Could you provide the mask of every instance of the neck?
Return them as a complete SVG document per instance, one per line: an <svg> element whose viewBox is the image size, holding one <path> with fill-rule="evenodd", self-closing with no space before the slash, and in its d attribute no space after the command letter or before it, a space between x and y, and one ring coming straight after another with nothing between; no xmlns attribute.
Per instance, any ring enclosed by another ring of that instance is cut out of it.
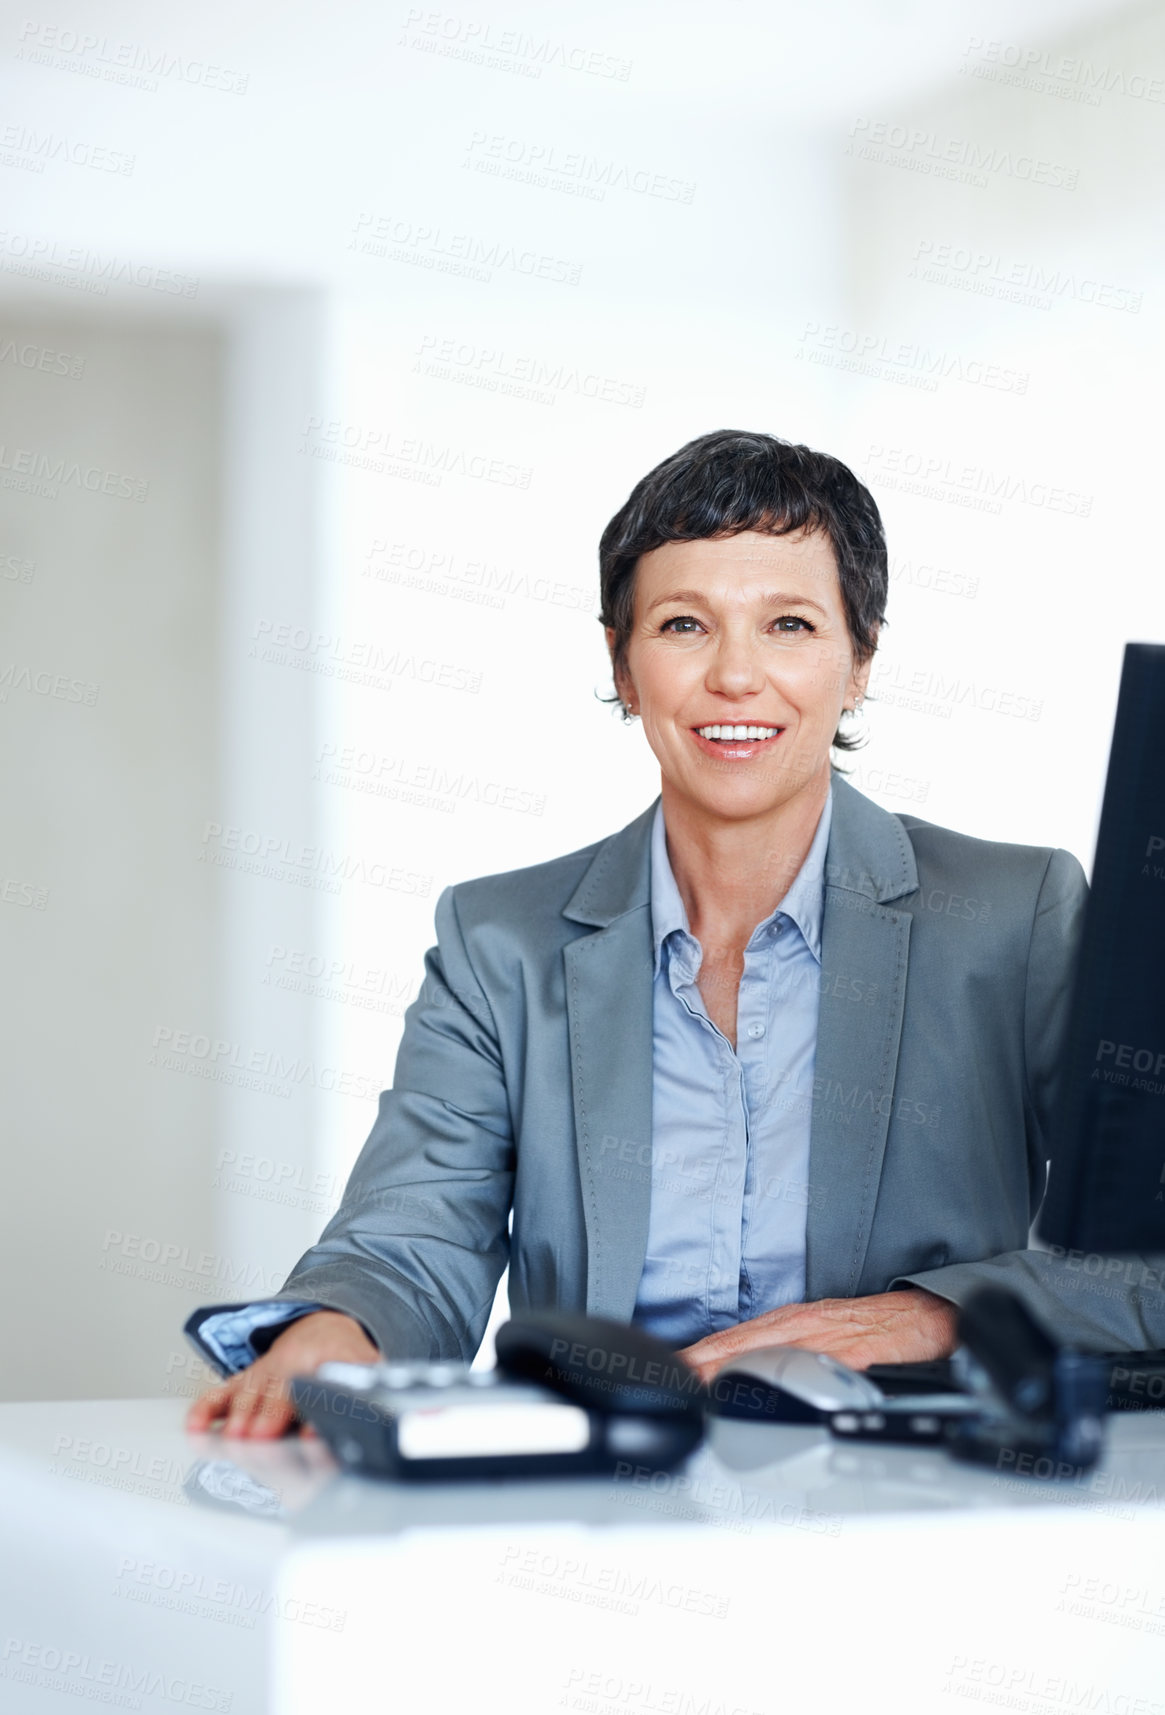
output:
<svg viewBox="0 0 1165 1715"><path fill-rule="evenodd" d="M829 767L791 799L764 815L741 822L711 818L671 792L666 781L660 786L669 860L686 911L690 930L706 951L732 949L741 953L754 929L778 907L806 859L830 790Z"/></svg>

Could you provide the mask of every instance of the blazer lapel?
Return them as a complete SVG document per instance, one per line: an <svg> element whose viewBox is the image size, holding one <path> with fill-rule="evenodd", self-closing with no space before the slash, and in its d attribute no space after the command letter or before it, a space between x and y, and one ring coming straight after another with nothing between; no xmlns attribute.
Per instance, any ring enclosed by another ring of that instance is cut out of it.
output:
<svg viewBox="0 0 1165 1715"><path fill-rule="evenodd" d="M856 1296L871 1231L891 1111L906 988L910 914L884 903L918 888L913 850L900 822L835 776L822 927L822 975L810 1140L809 1201L807 1216L806 1297Z"/></svg>
<svg viewBox="0 0 1165 1715"><path fill-rule="evenodd" d="M650 1206L653 1048L650 892L650 835L655 803L646 812L600 847L563 914L570 920L592 926L598 932L578 937L564 949L574 1115L586 1225L587 1249L587 1313L627 1321L632 1317L646 1250Z"/></svg>
<svg viewBox="0 0 1165 1715"><path fill-rule="evenodd" d="M822 980L811 1127L806 1262L806 1298L856 1295L870 1236L892 1104L906 985L910 915L887 904L918 888L914 852L900 822L835 775L822 930ZM625 1321L633 1314L646 1248L651 1192L652 968L650 913L650 839L655 802L638 819L600 845L563 915L597 931L577 938L564 949L573 1103L587 1237L587 1312Z"/></svg>

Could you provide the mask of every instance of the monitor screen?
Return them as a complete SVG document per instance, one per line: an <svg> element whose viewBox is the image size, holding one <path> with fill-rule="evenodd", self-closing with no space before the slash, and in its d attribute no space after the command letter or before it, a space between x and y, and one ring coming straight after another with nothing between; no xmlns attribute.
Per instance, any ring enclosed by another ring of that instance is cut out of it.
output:
<svg viewBox="0 0 1165 1715"><path fill-rule="evenodd" d="M1053 1137L1050 1182L1037 1230L1044 1243L1092 1252L1165 1251L1165 646L1136 643L1126 648L1094 866L1075 985L1070 1043Z"/></svg>

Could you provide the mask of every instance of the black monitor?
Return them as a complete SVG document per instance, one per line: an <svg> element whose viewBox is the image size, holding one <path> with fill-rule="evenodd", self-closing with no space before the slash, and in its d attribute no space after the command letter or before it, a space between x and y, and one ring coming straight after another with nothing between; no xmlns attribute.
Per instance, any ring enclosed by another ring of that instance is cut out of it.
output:
<svg viewBox="0 0 1165 1715"><path fill-rule="evenodd" d="M1165 1251L1165 646L1130 642L1126 648L1092 880L1074 989L1070 1046L1051 1145L1052 1163L1047 1195L1037 1223L1038 1236L1048 1245L1105 1254L1133 1251Z"/></svg>

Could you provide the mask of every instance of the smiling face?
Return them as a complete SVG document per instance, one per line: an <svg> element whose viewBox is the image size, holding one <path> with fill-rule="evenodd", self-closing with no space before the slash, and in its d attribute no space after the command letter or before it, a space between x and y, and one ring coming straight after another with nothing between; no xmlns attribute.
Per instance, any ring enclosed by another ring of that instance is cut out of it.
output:
<svg viewBox="0 0 1165 1715"><path fill-rule="evenodd" d="M687 810L714 821L742 821L773 813L794 799L823 799L829 783L829 750L842 711L863 695L871 663L855 664L832 545L823 531L776 536L747 530L734 536L668 543L641 556L635 572L634 619L617 690L643 721L645 736L661 767L665 805L679 798ZM608 646L613 648L615 633L607 628Z"/></svg>

